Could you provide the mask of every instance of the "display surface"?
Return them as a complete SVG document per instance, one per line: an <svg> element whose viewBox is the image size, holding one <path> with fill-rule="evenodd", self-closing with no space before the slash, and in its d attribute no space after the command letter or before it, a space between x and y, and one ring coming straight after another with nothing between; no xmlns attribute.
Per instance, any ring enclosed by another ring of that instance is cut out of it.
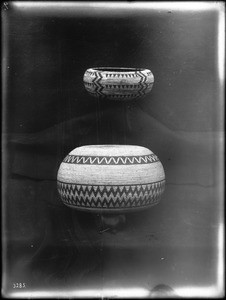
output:
<svg viewBox="0 0 226 300"><path fill-rule="evenodd" d="M57 177L59 193L64 204L79 209L103 212L122 212L146 208L158 203L165 187L165 175L163 167L157 156L153 152L146 148L138 146L126 145L90 145L77 148L72 151L64 159L59 168Z"/></svg>

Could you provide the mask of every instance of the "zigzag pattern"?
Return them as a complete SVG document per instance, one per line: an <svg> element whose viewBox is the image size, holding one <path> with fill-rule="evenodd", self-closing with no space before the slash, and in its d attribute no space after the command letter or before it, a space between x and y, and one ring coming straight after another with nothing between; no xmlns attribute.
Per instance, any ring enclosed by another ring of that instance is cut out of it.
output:
<svg viewBox="0 0 226 300"><path fill-rule="evenodd" d="M102 78L101 73L97 72L95 72L95 79L94 77L93 82L95 85L95 91L98 95L103 96L105 95L102 93L103 87L100 83L100 82Z"/></svg>
<svg viewBox="0 0 226 300"><path fill-rule="evenodd" d="M121 72L113 72L109 71L105 73L100 71L86 71L84 78L84 85L89 94L96 97L104 98L119 99L119 100L128 99L138 98L143 96L152 89L153 83L148 81L149 77L152 73L150 72L135 71L130 73L126 72L125 73ZM131 84L129 79L128 85L127 83L120 84L120 80L115 80L114 84L107 80L111 77L114 82L114 78L120 78L118 77L133 78L137 77L141 80L137 83Z"/></svg>
<svg viewBox="0 0 226 300"><path fill-rule="evenodd" d="M138 94L106 94L100 95L95 92L87 90L90 95L95 97L102 98L107 98L115 100L123 100L134 99L139 97L141 96L137 93Z"/></svg>
<svg viewBox="0 0 226 300"><path fill-rule="evenodd" d="M165 188L165 180L163 180L158 182L145 184L133 185L124 185L120 186L106 185L98 186L100 185L89 185L66 183L58 181L58 191L60 195L62 200L66 205L70 205L76 207L90 208L111 209L115 209L130 208L146 206L153 205L158 203L163 192Z"/></svg>
<svg viewBox="0 0 226 300"><path fill-rule="evenodd" d="M130 89L134 90L136 87L136 90L139 90L143 88L143 85L139 84L129 85L122 84L124 85L108 84L104 84L103 82L102 87L103 85L103 89L122 89L126 90ZM97 86L96 85L95 83L91 82L84 82L84 84L87 88L91 88L93 91L93 87ZM153 85L152 83L146 83L146 87L149 87Z"/></svg>
<svg viewBox="0 0 226 300"><path fill-rule="evenodd" d="M115 73L115 72L110 73L111 72L106 70L108 73L102 73L104 78L105 77L108 78L108 77L112 78L119 77L117 78L122 77L122 78L124 77L129 78L138 77L138 75L133 72L130 73L126 72L125 73L121 72ZM91 76L96 76L96 72L95 71L93 72L88 70L85 72L85 76L87 74Z"/></svg>
<svg viewBox="0 0 226 300"><path fill-rule="evenodd" d="M153 163L159 161L158 157L154 154L147 155L141 156L108 156L110 157L102 156L81 156L71 155L69 154L64 158L63 162L67 163L76 164L86 164L107 165L121 165L140 164L144 164Z"/></svg>
<svg viewBox="0 0 226 300"><path fill-rule="evenodd" d="M133 91L136 87L138 91L142 86L141 84L126 85L126 84L121 85L111 84L103 84L105 83L102 84L103 88L112 89L133 89ZM96 85L92 82L84 82L84 85L88 87L92 87ZM151 84L150 82L149 85Z"/></svg>
<svg viewBox="0 0 226 300"><path fill-rule="evenodd" d="M137 75L141 77L140 83L141 85L141 87L139 91L139 95L141 96L145 95L145 91L147 90L148 86L146 82L147 80L147 76L145 76L142 72L138 71L137 72L136 71Z"/></svg>

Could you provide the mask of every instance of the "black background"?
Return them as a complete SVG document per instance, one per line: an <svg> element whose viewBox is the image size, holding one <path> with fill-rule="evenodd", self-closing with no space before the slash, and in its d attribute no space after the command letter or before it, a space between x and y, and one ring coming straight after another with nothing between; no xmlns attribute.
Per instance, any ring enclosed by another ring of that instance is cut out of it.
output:
<svg viewBox="0 0 226 300"><path fill-rule="evenodd" d="M127 285L145 286L151 289L157 284L163 283L174 287L188 285L210 285L216 282L216 238L220 207L219 198L219 135L222 129L222 104L220 100L220 85L218 75L218 9L186 11L146 8L133 10L132 3L127 3L124 8L112 8L106 4L96 8L86 4L69 8L56 4L50 8L39 6L25 9L9 3L8 9L2 8L3 24L3 72L4 76L3 123L3 140L6 151L3 167L4 189L5 234L7 248L5 290L11 292L13 282L26 282L29 290L46 289L53 287L69 288L113 286L121 285L124 279ZM92 214L80 213L63 206L56 191L56 175L61 161L74 148L84 144L133 144L147 147L157 154L165 168L167 188L161 203L152 209L141 213L128 215L126 227L115 234L107 232L99 235L99 219ZM154 73L155 81L152 92L143 99L129 102L92 99L83 86L83 74L87 68L100 66L130 67L148 68ZM162 261L158 256L169 257L167 261ZM136 275L129 268L139 270ZM119 271L123 264L124 272Z"/></svg>

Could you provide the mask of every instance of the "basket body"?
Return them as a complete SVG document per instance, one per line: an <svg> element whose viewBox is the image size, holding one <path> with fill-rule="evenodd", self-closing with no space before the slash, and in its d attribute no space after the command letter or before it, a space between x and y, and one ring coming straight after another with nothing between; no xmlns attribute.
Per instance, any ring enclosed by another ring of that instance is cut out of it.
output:
<svg viewBox="0 0 226 300"><path fill-rule="evenodd" d="M105 212L109 213L135 211L133 210L143 209L154 205L158 203L165 188L165 175L163 167L157 156L148 149L140 146L120 145L91 145L76 148L67 155L59 167L57 178L58 190L64 204L73 208L83 210L95 212Z"/></svg>
<svg viewBox="0 0 226 300"><path fill-rule="evenodd" d="M154 77L151 71L147 69L129 68L112 68L93 68L87 69L83 77L84 85L89 94L95 97L102 98L107 98L113 100L129 100L137 98L141 98L151 91L154 81Z"/></svg>

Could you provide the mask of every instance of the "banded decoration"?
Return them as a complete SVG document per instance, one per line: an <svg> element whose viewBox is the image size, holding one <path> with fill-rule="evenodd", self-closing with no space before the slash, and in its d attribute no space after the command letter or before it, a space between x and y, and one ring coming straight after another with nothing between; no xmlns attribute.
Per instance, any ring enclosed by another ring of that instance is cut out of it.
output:
<svg viewBox="0 0 226 300"><path fill-rule="evenodd" d="M137 164L144 164L159 161L158 157L154 154L149 154L151 155L137 156L112 156L108 157L106 156L85 156L67 155L63 161L63 162L68 163L79 164L83 164L112 165L116 165Z"/></svg>
<svg viewBox="0 0 226 300"><path fill-rule="evenodd" d="M141 208L154 205L158 203L161 196L164 191L165 187L165 180L146 184L130 185L86 185L82 184L66 183L58 181L58 190L62 200L64 204L68 205L75 208L106 210L123 209Z"/></svg>
<svg viewBox="0 0 226 300"><path fill-rule="evenodd" d="M132 145L89 145L76 148L69 153L62 162L59 168L57 176L59 194L64 204L71 207L85 210L107 212L121 211L126 212L137 209L146 208L158 203L165 187L165 175L163 167L157 156L150 150L144 147Z"/></svg>
<svg viewBox="0 0 226 300"><path fill-rule="evenodd" d="M151 71L147 69L135 68L125 68L103 67L98 67L96 68L90 68L85 71L83 79L85 88L92 96L102 98L106 98L118 100L130 100L135 98L139 98L144 96L151 91L154 81L154 77Z"/></svg>

